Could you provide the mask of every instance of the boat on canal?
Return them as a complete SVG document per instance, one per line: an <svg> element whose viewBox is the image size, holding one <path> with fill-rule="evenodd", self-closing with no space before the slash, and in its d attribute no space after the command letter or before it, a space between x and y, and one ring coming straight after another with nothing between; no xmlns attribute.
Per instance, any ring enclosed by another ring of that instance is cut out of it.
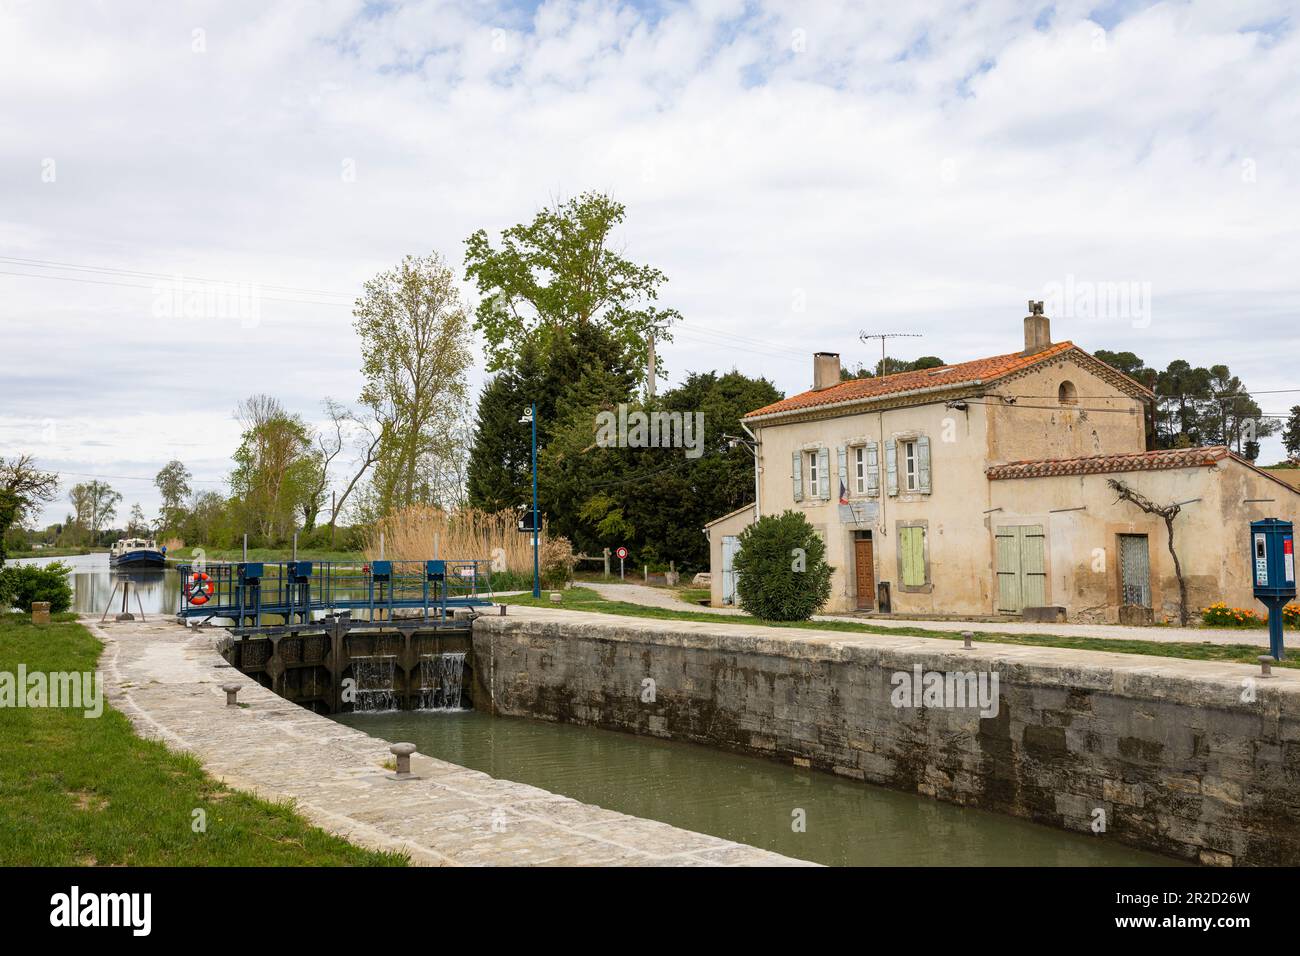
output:
<svg viewBox="0 0 1300 956"><path fill-rule="evenodd" d="M115 542L110 551L109 559L111 567L121 570L145 570L164 569L166 565L165 548L159 548L154 539L136 538L122 538Z"/></svg>

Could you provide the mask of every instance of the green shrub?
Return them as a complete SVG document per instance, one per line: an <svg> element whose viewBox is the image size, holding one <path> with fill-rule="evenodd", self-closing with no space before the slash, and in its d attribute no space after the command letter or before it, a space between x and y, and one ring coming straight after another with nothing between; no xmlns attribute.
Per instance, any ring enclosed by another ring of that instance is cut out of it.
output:
<svg viewBox="0 0 1300 956"><path fill-rule="evenodd" d="M13 606L26 613L31 613L33 602L47 601L51 604L51 613L59 613L70 609L73 593L67 578L72 569L61 562L56 561L43 566L24 565L20 566L10 566L0 569L0 597L4 607Z"/></svg>
<svg viewBox="0 0 1300 956"><path fill-rule="evenodd" d="M785 621L807 620L825 604L830 594L833 568L825 562L825 543L802 514L793 510L780 515L764 517L744 530L739 537L740 549L733 562L737 577L736 587L741 607L764 620Z"/></svg>

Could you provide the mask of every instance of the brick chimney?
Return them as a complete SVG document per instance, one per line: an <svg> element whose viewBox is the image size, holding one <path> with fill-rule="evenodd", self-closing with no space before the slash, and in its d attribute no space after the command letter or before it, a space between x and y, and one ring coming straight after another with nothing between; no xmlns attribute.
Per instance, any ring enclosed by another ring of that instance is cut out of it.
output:
<svg viewBox="0 0 1300 956"><path fill-rule="evenodd" d="M840 357L839 353L819 352L814 354L814 376L813 389L818 390L840 383Z"/></svg>
<svg viewBox="0 0 1300 956"><path fill-rule="evenodd" d="M1050 319L1043 314L1043 302L1030 300L1028 304L1030 314L1024 318L1024 350L1021 354L1025 356L1033 355L1046 349L1051 346L1050 327Z"/></svg>

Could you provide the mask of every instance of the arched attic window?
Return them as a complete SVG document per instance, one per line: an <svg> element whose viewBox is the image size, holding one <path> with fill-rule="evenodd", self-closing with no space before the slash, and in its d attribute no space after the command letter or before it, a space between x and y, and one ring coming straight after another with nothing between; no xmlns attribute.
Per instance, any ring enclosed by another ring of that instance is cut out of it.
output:
<svg viewBox="0 0 1300 956"><path fill-rule="evenodd" d="M1068 380L1062 381L1058 389L1058 403L1065 405L1073 405L1078 403L1077 390L1074 384Z"/></svg>

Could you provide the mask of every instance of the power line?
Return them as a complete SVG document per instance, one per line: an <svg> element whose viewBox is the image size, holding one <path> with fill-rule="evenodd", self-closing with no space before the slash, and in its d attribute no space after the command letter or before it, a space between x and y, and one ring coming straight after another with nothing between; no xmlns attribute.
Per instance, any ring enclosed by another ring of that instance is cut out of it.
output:
<svg viewBox="0 0 1300 956"><path fill-rule="evenodd" d="M48 275L33 274L0 270L0 275L102 285L130 288L147 289L154 292L158 291L156 286L137 283L127 283L68 276ZM263 300L334 307L347 306L345 302L324 302L301 299L262 295L258 292L256 299Z"/></svg>
<svg viewBox="0 0 1300 956"><path fill-rule="evenodd" d="M0 255L0 260L40 268L56 268L87 272L165 279L186 278L201 282L217 283L234 285L239 283L231 280L206 278L198 276L187 276L180 272L163 273L124 269L113 267L82 265L51 260L35 259ZM351 293L338 292L291 286L285 286L262 283L247 283L274 290L318 295L354 298Z"/></svg>
<svg viewBox="0 0 1300 956"><path fill-rule="evenodd" d="M81 473L48 469L40 470L66 477L88 477L98 479L106 479L126 481L146 481L151 483L155 481L154 477L127 476L117 475L108 475L89 473ZM225 479L205 479L189 478L188 482L215 484L225 484Z"/></svg>

